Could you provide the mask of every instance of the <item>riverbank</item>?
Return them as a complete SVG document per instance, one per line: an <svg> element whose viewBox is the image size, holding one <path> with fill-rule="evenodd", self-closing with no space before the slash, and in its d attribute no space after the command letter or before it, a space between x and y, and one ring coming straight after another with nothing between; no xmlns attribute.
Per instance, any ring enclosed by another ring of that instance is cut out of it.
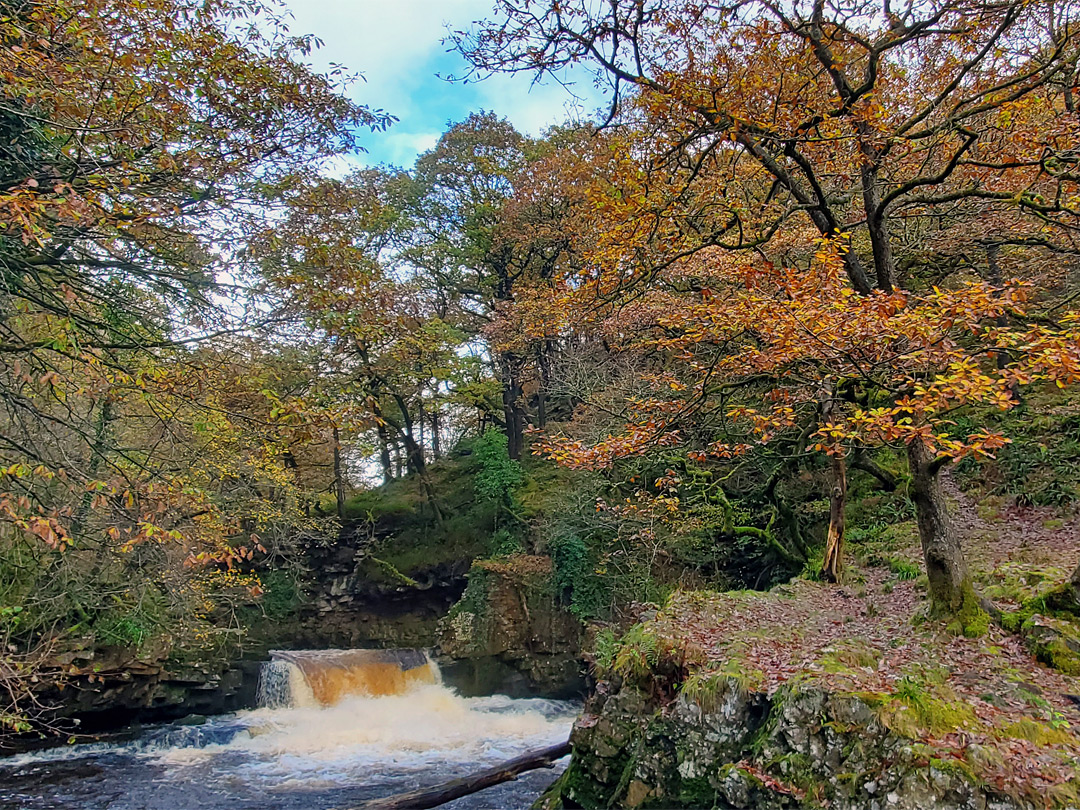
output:
<svg viewBox="0 0 1080 810"><path fill-rule="evenodd" d="M677 592L663 606L642 609L634 626L619 638L600 639L595 666L603 679L574 728L572 764L540 807L898 808L1010 808L1073 807L1080 804L1080 673L1065 656L1051 661L1035 628L1071 625L1065 618L1030 613L1032 605L1066 576L1080 552L1076 522L1044 510L969 504L956 492L958 520L982 576L982 587L1004 609L1027 615L1017 633L990 624L975 638L958 637L952 628L925 619L925 583L906 562L917 552L910 527L900 524L861 548L842 588L801 579L766 592Z"/></svg>

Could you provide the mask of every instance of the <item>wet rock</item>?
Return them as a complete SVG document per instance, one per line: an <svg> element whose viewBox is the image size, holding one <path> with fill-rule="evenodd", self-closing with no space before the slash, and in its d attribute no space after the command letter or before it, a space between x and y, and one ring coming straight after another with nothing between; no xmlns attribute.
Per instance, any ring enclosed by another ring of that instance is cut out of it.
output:
<svg viewBox="0 0 1080 810"><path fill-rule="evenodd" d="M647 694L632 684L604 682L601 690L609 694L591 698L572 735L575 754L566 775L546 798L547 806L600 807L742 808L758 810L823 807L842 810L1031 810L1023 801L995 793L964 769L929 759L919 747L885 728L871 704L860 695L831 693L823 687L786 687L770 697L741 689L734 680L711 697L707 708L683 695L670 700Z"/></svg>
<svg viewBox="0 0 1080 810"><path fill-rule="evenodd" d="M582 683L580 656L583 629L580 622L557 603L552 582L552 563L549 557L521 555L514 557L478 561L470 571L468 588L439 625L438 645L442 654L453 659L494 659L523 674L533 690L549 694L565 694L580 690Z"/></svg>

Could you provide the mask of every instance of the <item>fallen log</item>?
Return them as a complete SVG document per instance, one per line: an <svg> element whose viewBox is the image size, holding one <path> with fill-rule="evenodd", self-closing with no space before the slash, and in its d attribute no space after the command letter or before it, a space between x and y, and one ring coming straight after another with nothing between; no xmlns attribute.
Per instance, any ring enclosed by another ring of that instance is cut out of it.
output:
<svg viewBox="0 0 1080 810"><path fill-rule="evenodd" d="M557 760L571 753L571 745L569 741L544 749L533 750L488 769L435 786L412 791L366 802L360 805L355 810L424 810L435 807L501 783L514 780L521 773L540 768L550 768Z"/></svg>

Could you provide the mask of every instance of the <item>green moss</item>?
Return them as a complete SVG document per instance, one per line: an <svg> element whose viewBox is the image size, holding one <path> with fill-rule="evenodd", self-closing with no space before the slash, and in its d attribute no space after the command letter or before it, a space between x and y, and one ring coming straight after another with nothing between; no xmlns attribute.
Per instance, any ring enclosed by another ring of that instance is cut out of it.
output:
<svg viewBox="0 0 1080 810"><path fill-rule="evenodd" d="M418 584L415 580L399 571L394 564L374 556L368 556L359 568L368 581L386 585L406 587L414 587Z"/></svg>
<svg viewBox="0 0 1080 810"><path fill-rule="evenodd" d="M346 531L378 537L373 553L406 577L415 578L419 574L441 565L487 556L491 549L492 536L496 531L496 504L489 500L477 498L475 484L480 468L470 451L428 465L428 476L443 514L443 520L438 522L416 476L396 479L380 487L355 494L346 502L345 521Z"/></svg>
<svg viewBox="0 0 1080 810"><path fill-rule="evenodd" d="M886 726L895 732L911 739L919 739L925 732L936 736L978 725L978 720L972 708L960 699L946 686L905 677L898 685L895 694L878 708L879 717Z"/></svg>
<svg viewBox="0 0 1080 810"><path fill-rule="evenodd" d="M1077 593L1070 584L1062 584L1034 597L1024 600L1019 610L1004 614L1001 621L1002 626L1011 632L1022 632L1026 623L1035 616L1039 615L1069 621L1080 616L1080 604L1077 600ZM1052 576L1057 582L1064 578L1064 572L1056 571L1052 574L1039 572L1040 582L1044 582Z"/></svg>
<svg viewBox="0 0 1080 810"><path fill-rule="evenodd" d="M1050 807L1074 808L1080 806L1080 778L1074 778L1069 781L1049 786L1045 789L1043 798Z"/></svg>
<svg viewBox="0 0 1080 810"><path fill-rule="evenodd" d="M608 806L609 800L608 789L594 779L588 774L580 757L575 753L569 765L560 780L559 793L559 804L550 806L561 807L569 800L576 806L587 808L599 808ZM617 764L620 768L625 766Z"/></svg>
<svg viewBox="0 0 1080 810"><path fill-rule="evenodd" d="M824 797L823 775L818 772L816 761L808 755L796 752L787 754L773 760L766 765L767 770L779 775L779 781L792 785L807 794L807 798L815 797L819 803Z"/></svg>
<svg viewBox="0 0 1080 810"><path fill-rule="evenodd" d="M565 806L563 798L564 794L567 789L567 782L571 771L568 767L537 799L530 807L530 810L562 810Z"/></svg>
<svg viewBox="0 0 1080 810"><path fill-rule="evenodd" d="M1077 737L1065 728L1056 728L1031 718L1023 718L1000 728L1000 732L1003 736L1016 739L1022 739L1040 745L1077 744Z"/></svg>
<svg viewBox="0 0 1080 810"><path fill-rule="evenodd" d="M834 673L851 673L860 668L876 668L881 658L881 653L861 639L849 639L837 643L823 654L816 662L825 672Z"/></svg>
<svg viewBox="0 0 1080 810"><path fill-rule="evenodd" d="M935 757L931 757L929 761L929 767L939 772L957 777L971 784L977 784L979 781L974 770L970 764L961 759L954 758L944 759Z"/></svg>
<svg viewBox="0 0 1080 810"><path fill-rule="evenodd" d="M960 601L946 627L947 631L955 635L962 635L969 638L975 638L985 635L989 630L991 620L989 615L982 607L972 584L969 580L962 585Z"/></svg>
<svg viewBox="0 0 1080 810"><path fill-rule="evenodd" d="M1056 639L1050 642L1035 645L1034 651L1037 659L1049 666L1067 675L1080 675L1080 654L1071 649L1063 639Z"/></svg>
<svg viewBox="0 0 1080 810"><path fill-rule="evenodd" d="M715 711L726 696L732 692L745 694L761 689L766 676L761 670L747 666L736 658L729 658L720 669L700 670L691 674L681 685L680 692L707 711Z"/></svg>
<svg viewBox="0 0 1080 810"><path fill-rule="evenodd" d="M680 806L705 810L716 807L720 801L720 794L707 777L699 777L692 779L681 779L678 800Z"/></svg>

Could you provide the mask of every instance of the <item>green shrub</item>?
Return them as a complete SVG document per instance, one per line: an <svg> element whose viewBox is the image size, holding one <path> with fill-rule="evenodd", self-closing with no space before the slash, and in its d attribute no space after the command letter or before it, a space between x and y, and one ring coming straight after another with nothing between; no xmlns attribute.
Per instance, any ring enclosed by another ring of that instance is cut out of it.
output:
<svg viewBox="0 0 1080 810"><path fill-rule="evenodd" d="M493 557L504 557L524 553L525 550L521 539L506 529L499 529L491 536L490 543L490 555Z"/></svg>
<svg viewBox="0 0 1080 810"><path fill-rule="evenodd" d="M979 489L988 494L1011 496L1024 505L1063 506L1080 500L1080 416L1071 394L1055 391L1028 391L1024 404L1007 412L989 411L975 413L957 418L950 432L955 435L964 435L980 430L999 431L1011 439L1010 443L997 452L996 459L985 463L966 458L957 464L957 474L962 486Z"/></svg>
<svg viewBox="0 0 1080 810"><path fill-rule="evenodd" d="M280 621L291 617L298 611L303 601L302 591L295 577L286 571L274 570L259 576L263 591L260 601L260 605L266 617L276 621Z"/></svg>
<svg viewBox="0 0 1080 810"><path fill-rule="evenodd" d="M506 435L497 429L488 428L480 438L476 440L473 446L474 455L479 466L474 483L477 494L480 498L499 502L508 507L512 505L514 492L522 484L523 476L521 464L508 456L508 441Z"/></svg>
<svg viewBox="0 0 1080 810"><path fill-rule="evenodd" d="M555 538L548 546L554 567L554 584L557 596L562 603L568 605L570 612L580 619L585 620L604 617L612 601L612 581L596 573L597 562L596 555L579 535L573 534Z"/></svg>

